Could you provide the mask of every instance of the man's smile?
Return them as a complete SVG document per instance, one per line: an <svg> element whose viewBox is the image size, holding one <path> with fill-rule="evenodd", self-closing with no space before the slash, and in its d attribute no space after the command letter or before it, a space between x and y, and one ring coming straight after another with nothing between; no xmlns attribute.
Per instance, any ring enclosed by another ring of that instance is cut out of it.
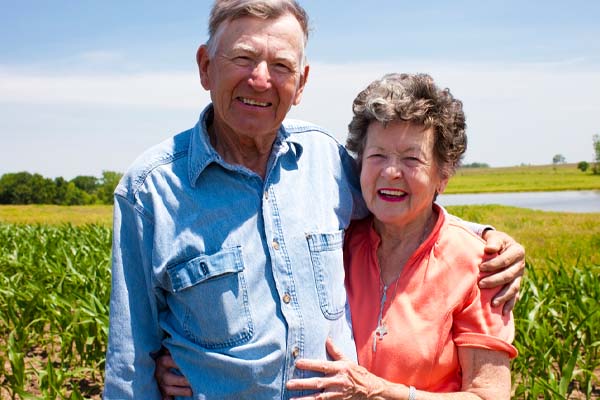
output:
<svg viewBox="0 0 600 400"><path fill-rule="evenodd" d="M268 107L272 105L272 103L267 102L263 102L256 100L248 98L242 97L237 97L238 100L247 105L262 107Z"/></svg>

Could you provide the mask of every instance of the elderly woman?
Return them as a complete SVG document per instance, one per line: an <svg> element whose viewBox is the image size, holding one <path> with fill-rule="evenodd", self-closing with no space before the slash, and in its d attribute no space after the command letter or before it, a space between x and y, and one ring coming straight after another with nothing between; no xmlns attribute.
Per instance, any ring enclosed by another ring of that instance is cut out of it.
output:
<svg viewBox="0 0 600 400"><path fill-rule="evenodd" d="M326 345L334 361L300 360L295 364L299 368L322 372L324 377L288 381L288 389L322 390L324 392L306 398L332 399L351 398L404 399L486 399L509 398L511 386L509 360L518 353L511 344L514 334L512 315L503 315L500 308L491 306L492 291L478 289L479 265L484 258L484 242L447 214L435 202L436 196L443 191L466 149L465 119L461 103L447 90L438 89L429 75L390 74L372 83L355 98L347 147L357 154L360 165L360 182L364 198L372 216L354 223L346 234L345 250L346 280L359 365L344 358L330 341Z"/></svg>

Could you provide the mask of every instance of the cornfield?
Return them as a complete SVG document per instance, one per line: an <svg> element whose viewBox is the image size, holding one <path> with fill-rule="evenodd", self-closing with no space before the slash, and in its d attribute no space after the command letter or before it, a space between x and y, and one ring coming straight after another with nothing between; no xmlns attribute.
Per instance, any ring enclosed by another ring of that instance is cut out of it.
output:
<svg viewBox="0 0 600 400"><path fill-rule="evenodd" d="M0 398L37 398L54 399L59 398L78 399L99 397L102 385L108 325L108 308L110 288L110 228L93 225L74 227L69 225L55 226L14 225L0 224Z"/></svg>
<svg viewBox="0 0 600 400"><path fill-rule="evenodd" d="M108 325L108 308L110 288L110 228L99 225L71 226L0 224L0 399L64 399L101 398ZM563 266L559 260L550 260L553 268L536 269L535 265L529 265L515 313L517 329L516 344L520 354L512 363L514 399L558 398L583 398L592 399L600 397L600 282L600 266L581 263Z"/></svg>

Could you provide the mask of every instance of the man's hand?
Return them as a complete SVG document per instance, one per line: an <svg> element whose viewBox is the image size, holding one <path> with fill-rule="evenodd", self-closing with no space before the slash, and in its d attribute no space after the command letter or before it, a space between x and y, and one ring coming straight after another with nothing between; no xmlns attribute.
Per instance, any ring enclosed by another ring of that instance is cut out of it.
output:
<svg viewBox="0 0 600 400"><path fill-rule="evenodd" d="M192 391L189 383L186 378L180 375L173 373L170 369L179 369L168 351L165 351L155 360L156 366L154 375L157 382L162 396L162 400L172 400L174 396L192 396Z"/></svg>
<svg viewBox="0 0 600 400"><path fill-rule="evenodd" d="M525 269L525 249L511 237L503 232L493 230L489 230L484 233L483 237L486 241L485 254L496 254L496 256L481 264L479 269L483 272L494 272L479 281L480 288L488 288L501 287L492 302L493 306L503 305L503 314L507 314L513 309L518 297L521 279Z"/></svg>

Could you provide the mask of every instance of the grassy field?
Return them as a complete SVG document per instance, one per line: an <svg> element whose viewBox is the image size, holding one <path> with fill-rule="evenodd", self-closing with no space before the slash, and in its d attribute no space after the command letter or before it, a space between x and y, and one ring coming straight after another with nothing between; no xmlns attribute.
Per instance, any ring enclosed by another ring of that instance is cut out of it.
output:
<svg viewBox="0 0 600 400"><path fill-rule="evenodd" d="M530 166L499 168L467 168L461 169L452 177L446 190L447 194L456 193L505 192L542 191L580 190L600 190L600 175L594 175L590 172L582 173L573 163L555 166L551 165L541 166Z"/></svg>
<svg viewBox="0 0 600 400"><path fill-rule="evenodd" d="M70 224L78 226L86 224L97 224L106 226L110 226L112 221L112 205L69 206L45 205L0 205L0 222L6 223L23 224L46 224L51 225L66 224Z"/></svg>
<svg viewBox="0 0 600 400"><path fill-rule="evenodd" d="M544 212L505 206L488 205L490 206L451 206L447 208L452 213L470 221L488 224L508 233L527 248L528 261L543 266L554 260L560 259L571 265L577 265L579 258L600 265L600 213L580 213ZM112 206L10 206L0 205L0 223L36 225L34 224L51 225L70 224L74 226L83 226L91 223L106 227L111 227Z"/></svg>
<svg viewBox="0 0 600 400"><path fill-rule="evenodd" d="M583 262L600 265L600 213L580 213L546 212L506 206L486 205L484 206L448 206L448 211L466 220L493 225L497 229L508 233L525 246L527 254L527 260L539 268L552 264L554 265L562 263L573 267Z"/></svg>

